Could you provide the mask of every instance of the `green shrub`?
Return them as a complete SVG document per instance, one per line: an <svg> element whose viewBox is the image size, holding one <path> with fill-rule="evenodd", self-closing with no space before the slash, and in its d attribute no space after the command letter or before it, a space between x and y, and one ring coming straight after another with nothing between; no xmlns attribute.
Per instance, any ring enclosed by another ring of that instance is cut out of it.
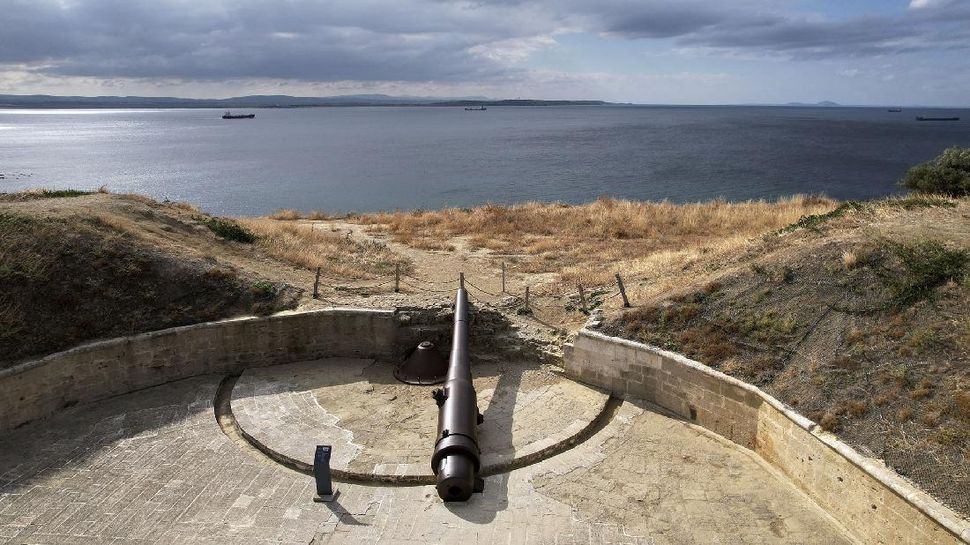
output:
<svg viewBox="0 0 970 545"><path fill-rule="evenodd" d="M39 197L42 198L51 198L74 197L82 196L91 194L93 192L73 189L55 190L49 190L45 189L40 192Z"/></svg>
<svg viewBox="0 0 970 545"><path fill-rule="evenodd" d="M855 201L848 201L841 204L837 207L829 212L825 213L803 216L794 223L781 229L778 233L785 233L794 231L800 229L818 230L824 224L830 220L841 217L851 211L861 211L865 209L865 204Z"/></svg>
<svg viewBox="0 0 970 545"><path fill-rule="evenodd" d="M942 194L958 197L970 194L970 148L951 147L947 149L939 156L932 160L912 167L904 178L900 181L900 185L918 192Z"/></svg>
<svg viewBox="0 0 970 545"><path fill-rule="evenodd" d="M57 190L45 189L31 189L16 193L4 193L0 192L0 201L10 202L27 201L53 198L76 197L93 194L89 191L70 189Z"/></svg>
<svg viewBox="0 0 970 545"><path fill-rule="evenodd" d="M903 265L903 274L893 276L889 287L893 303L898 306L907 306L931 297L934 289L950 280L960 281L964 273L964 269L970 260L970 252L963 250L952 250L935 241L922 241L911 245L893 244L890 248Z"/></svg>
<svg viewBox="0 0 970 545"><path fill-rule="evenodd" d="M911 210L923 208L940 207L952 208L956 206L956 202L948 199L929 195L910 195L910 196L891 198L876 202L878 205L890 208L900 208L906 210Z"/></svg>
<svg viewBox="0 0 970 545"><path fill-rule="evenodd" d="M275 286L270 282L263 280L261 280L256 282L252 285L250 290L254 297L263 299L272 297L276 292Z"/></svg>
<svg viewBox="0 0 970 545"><path fill-rule="evenodd" d="M257 240L257 236L234 221L229 219L208 217L201 220L204 224L218 236L225 239L245 243L252 243Z"/></svg>

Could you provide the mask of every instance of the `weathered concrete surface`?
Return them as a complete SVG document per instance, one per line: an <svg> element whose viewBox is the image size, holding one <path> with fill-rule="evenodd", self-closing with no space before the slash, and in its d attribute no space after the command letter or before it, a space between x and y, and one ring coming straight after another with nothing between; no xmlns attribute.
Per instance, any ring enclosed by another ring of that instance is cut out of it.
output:
<svg viewBox="0 0 970 545"><path fill-rule="evenodd" d="M606 388L617 395L645 399L741 445L748 447L785 474L790 481L806 492L861 542L886 545L935 543L944 544L970 543L970 523L898 475L880 461L865 457L761 390L680 355L632 341L611 337L585 329L580 331L564 362L567 373L585 382Z"/></svg>
<svg viewBox="0 0 970 545"><path fill-rule="evenodd" d="M266 317L251 317L197 324L87 344L13 367L0 370L0 431L10 429L57 412L66 407L198 375L213 373L238 373L249 367L335 356L348 356L392 359L399 352L398 337L401 331L394 311L339 308L305 312L286 312Z"/></svg>
<svg viewBox="0 0 970 545"><path fill-rule="evenodd" d="M333 467L366 474L395 475L432 475L430 464L436 433L438 409L430 394L436 386L418 386L399 383L392 377L392 366L368 360L343 358L322 360L252 369L244 372L233 389L231 406L240 428L255 440L274 451L312 465L315 444L334 445ZM548 367L526 362L480 362L473 365L473 380L478 396L478 408L486 418L478 431L483 465L489 466L533 453L574 436L593 422L605 405L609 395L550 372Z"/></svg>
<svg viewBox="0 0 970 545"><path fill-rule="evenodd" d="M214 420L212 401L221 376L205 376L181 381L71 409L48 419L0 435L0 543L129 543L134 544L213 543L275 544L280 543L635 543L639 544L738 543L847 543L826 515L750 453L691 425L652 413L642 403L628 400L605 428L573 450L515 472L487 478L486 493L462 505L442 504L431 486L382 488L339 484L341 494L335 504L313 503L313 480L248 454L224 435Z"/></svg>

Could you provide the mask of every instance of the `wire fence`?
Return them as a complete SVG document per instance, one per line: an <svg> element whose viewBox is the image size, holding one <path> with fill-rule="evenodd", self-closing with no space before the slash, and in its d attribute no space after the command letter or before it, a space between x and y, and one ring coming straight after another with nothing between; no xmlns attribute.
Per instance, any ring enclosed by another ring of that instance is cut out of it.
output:
<svg viewBox="0 0 970 545"><path fill-rule="evenodd" d="M455 293L462 280L471 301L497 311L524 317L551 328L561 329L556 323L579 318L602 306L606 302L621 296L625 307L630 305L621 276L617 272L615 285L605 286L584 286L580 284L571 289L562 284L552 286L555 293L550 293L550 284L542 284L542 293L538 293L522 278L508 273L503 262L502 269L489 276L487 270L471 276L464 273L454 279L424 278L403 271L397 266L393 274L370 281L355 281L321 275L321 269L317 268L313 289L313 298L328 304L339 305L339 299L348 295L375 295L396 293L409 294L426 294L434 297ZM508 289L511 284L519 286L519 291Z"/></svg>

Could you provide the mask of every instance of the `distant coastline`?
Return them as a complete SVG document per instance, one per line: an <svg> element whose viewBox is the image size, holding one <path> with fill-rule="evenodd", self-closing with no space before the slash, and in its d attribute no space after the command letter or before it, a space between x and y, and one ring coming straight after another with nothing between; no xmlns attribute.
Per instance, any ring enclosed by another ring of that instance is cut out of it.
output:
<svg viewBox="0 0 970 545"><path fill-rule="evenodd" d="M59 109L158 108L164 109L187 108L290 108L313 107L414 106L442 107L481 106L592 106L615 104L599 100L563 100L507 99L498 100L475 97L443 98L429 97L398 97L386 95L353 95L326 97L296 97L284 95L256 95L218 99L199 99L167 97L105 96L4 95L0 95L0 108Z"/></svg>
<svg viewBox="0 0 970 545"><path fill-rule="evenodd" d="M769 107L786 108L878 108L899 107L899 104L844 104L826 100L815 102L694 104L673 104L614 102L599 100L513 99L496 99L478 96L460 97L421 97L374 94L346 95L319 97L300 97L285 95L251 95L227 98L200 98L125 96L73 96L0 94L0 108L23 109L219 109L365 107L514 107L571 106L613 106L667 108ZM909 108L949 110L966 109L966 106L933 106L911 104L902 106Z"/></svg>

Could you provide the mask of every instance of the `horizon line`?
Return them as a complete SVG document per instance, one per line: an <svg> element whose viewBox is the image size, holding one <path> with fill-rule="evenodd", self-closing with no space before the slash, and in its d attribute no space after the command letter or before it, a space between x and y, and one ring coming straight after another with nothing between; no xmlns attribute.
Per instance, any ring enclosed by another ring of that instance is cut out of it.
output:
<svg viewBox="0 0 970 545"><path fill-rule="evenodd" d="M421 102L394 104L382 103L378 100L374 100L374 106L430 106L437 102L495 102L518 101L551 102L601 102L605 105L624 106L668 107L716 107L720 106L777 107L823 107L834 108L843 107L872 108L891 107L914 108L955 109L970 109L970 105L938 105L897 103L845 104L829 100L810 102L797 100L784 102L742 102L678 103L611 101L602 99L514 98L505 98L392 95L384 93L368 93L307 96L279 94L252 94L221 97L207 97L203 98L155 95L58 95L39 93L22 94L18 93L0 93L0 97L10 97L23 98L38 97L58 99L137 99L178 100L199 102L214 101L226 101L262 97L276 97L305 100L351 99L357 97L385 97L397 101L413 99ZM56 105L39 105L29 107L33 109L59 109ZM341 105L322 104L320 105L299 105L303 107L332 107ZM368 104L350 104L343 107L366 106ZM271 108L275 106L247 106L251 108ZM179 107L156 107L160 109L176 109ZM10 105L7 107L24 106L26 105ZM101 109L96 105L91 105L95 109ZM8 106L0 103L0 107ZM70 107L60 109L76 109Z"/></svg>

